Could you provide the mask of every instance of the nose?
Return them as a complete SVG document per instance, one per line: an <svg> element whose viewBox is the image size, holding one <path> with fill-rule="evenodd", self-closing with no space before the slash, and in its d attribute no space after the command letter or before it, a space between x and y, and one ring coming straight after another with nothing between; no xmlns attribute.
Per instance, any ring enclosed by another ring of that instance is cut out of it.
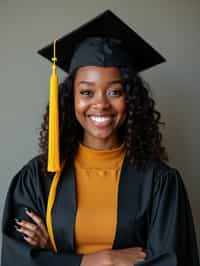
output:
<svg viewBox="0 0 200 266"><path fill-rule="evenodd" d="M108 98L106 94L101 92L102 93L98 93L96 96L95 98L94 96L93 106L98 109L106 109L110 107L110 103Z"/></svg>

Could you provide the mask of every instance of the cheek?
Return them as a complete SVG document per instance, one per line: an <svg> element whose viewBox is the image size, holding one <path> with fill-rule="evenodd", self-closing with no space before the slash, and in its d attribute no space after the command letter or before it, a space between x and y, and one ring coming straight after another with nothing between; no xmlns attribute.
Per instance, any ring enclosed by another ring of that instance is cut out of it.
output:
<svg viewBox="0 0 200 266"><path fill-rule="evenodd" d="M86 101L83 100L78 97L75 97L75 100L74 105L76 118L79 120L81 117L82 116L83 116L85 111L86 111L88 105Z"/></svg>
<svg viewBox="0 0 200 266"><path fill-rule="evenodd" d="M126 109L127 111L125 100L123 100L119 102L118 103L115 107L117 111L118 115L118 120L117 118L118 122L118 126L122 126L127 116L127 112Z"/></svg>
<svg viewBox="0 0 200 266"><path fill-rule="evenodd" d="M120 116L125 117L126 115L126 104L124 99L121 100L117 103L116 103L115 107L117 111Z"/></svg>

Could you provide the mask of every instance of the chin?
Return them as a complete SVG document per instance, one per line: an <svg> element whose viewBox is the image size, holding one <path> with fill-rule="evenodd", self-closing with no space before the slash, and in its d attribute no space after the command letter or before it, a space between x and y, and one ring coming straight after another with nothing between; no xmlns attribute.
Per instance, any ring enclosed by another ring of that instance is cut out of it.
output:
<svg viewBox="0 0 200 266"><path fill-rule="evenodd" d="M107 133L109 132L98 132L100 133L96 133L90 134L92 137L100 140L104 140L113 139L111 138L115 139L116 138L116 134L112 132Z"/></svg>

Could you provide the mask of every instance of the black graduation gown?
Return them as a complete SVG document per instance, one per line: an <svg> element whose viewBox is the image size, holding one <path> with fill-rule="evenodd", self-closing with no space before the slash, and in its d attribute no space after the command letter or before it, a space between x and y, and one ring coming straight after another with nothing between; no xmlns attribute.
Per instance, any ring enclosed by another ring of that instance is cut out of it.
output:
<svg viewBox="0 0 200 266"><path fill-rule="evenodd" d="M137 264L142 266L195 266L199 265L198 253L192 215L188 199L183 182L177 170L174 169L161 162L149 162L144 170L137 170L129 164L126 157L122 167L119 186L118 201L118 218L115 239L113 245L113 249L119 249L137 246L147 249L147 259L143 262ZM2 252L2 266L41 266L45 265L52 266L77 266L81 264L82 254L75 254L74 232L74 228L76 213L76 190L73 164L66 163L60 178L57 190L56 198L52 212L52 221L55 241L58 249L57 253L47 250L33 249L21 236L14 228L14 217L29 220L23 208L27 207L40 216L45 222L45 216L49 189L53 175L44 178L39 171L39 157L36 157L23 167L13 179L8 192L4 210L2 229L3 233Z"/></svg>

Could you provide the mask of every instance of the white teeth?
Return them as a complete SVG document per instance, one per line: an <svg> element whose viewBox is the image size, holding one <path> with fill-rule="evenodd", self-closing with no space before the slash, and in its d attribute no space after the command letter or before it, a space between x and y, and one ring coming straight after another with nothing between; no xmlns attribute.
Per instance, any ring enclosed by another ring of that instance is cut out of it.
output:
<svg viewBox="0 0 200 266"><path fill-rule="evenodd" d="M111 117L100 117L92 116L90 117L92 121L99 122L101 123L102 122L110 121L111 119Z"/></svg>

